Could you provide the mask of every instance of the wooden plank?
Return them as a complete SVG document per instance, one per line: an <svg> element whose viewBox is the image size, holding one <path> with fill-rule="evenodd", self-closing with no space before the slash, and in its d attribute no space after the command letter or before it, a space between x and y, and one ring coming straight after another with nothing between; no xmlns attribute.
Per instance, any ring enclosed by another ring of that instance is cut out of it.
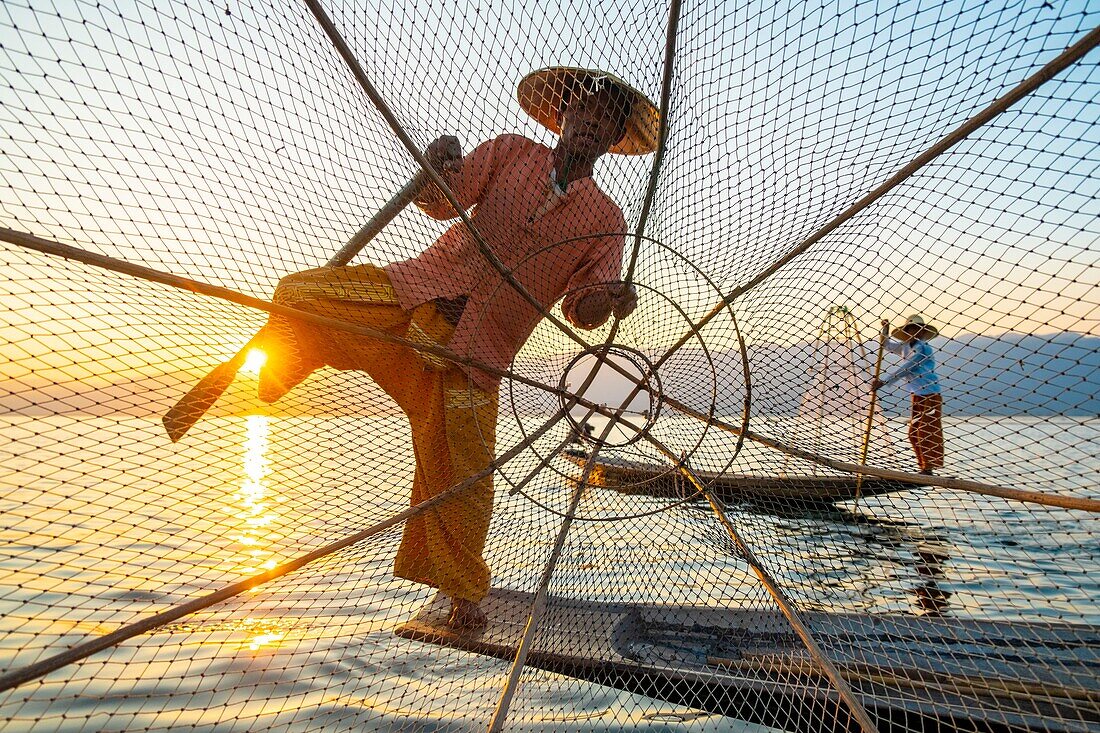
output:
<svg viewBox="0 0 1100 733"><path fill-rule="evenodd" d="M395 628L395 633L400 636L463 649L510 660L525 628L532 594L494 588L481 605L490 621L484 628L472 631L455 631L445 626L450 610L449 599L439 594L412 619ZM536 646L545 652L552 650L553 654L570 659L603 661L609 658L622 659L615 651L612 643L623 628L628 628L631 608L555 602L549 605L541 632L536 638Z"/></svg>
<svg viewBox="0 0 1100 733"><path fill-rule="evenodd" d="M1100 705L1100 689L1085 686L1090 682L1083 678L1070 685L1058 680L1044 682L1016 679L1006 676L1010 669L1002 668L997 676L991 677L933 668L936 664L914 658L912 665L899 665L897 659L887 654L864 656L860 662L853 659L835 659L845 678L853 682L864 680L902 687L927 687L951 694L966 695L998 695L1055 697L1083 702L1095 707ZM762 670L771 673L821 676L807 653L793 654L742 653L740 660L714 656L708 658L708 664L744 670Z"/></svg>

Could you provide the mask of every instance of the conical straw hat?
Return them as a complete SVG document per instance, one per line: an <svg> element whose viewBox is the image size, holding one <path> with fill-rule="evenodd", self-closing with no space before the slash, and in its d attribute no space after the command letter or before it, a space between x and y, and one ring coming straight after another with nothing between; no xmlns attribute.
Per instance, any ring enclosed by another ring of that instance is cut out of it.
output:
<svg viewBox="0 0 1100 733"><path fill-rule="evenodd" d="M566 89L595 89L600 84L612 83L631 99L631 111L623 138L611 147L609 152L626 155L639 155L652 152L657 148L660 125L659 112L652 102L643 94L612 74L595 70L572 67L550 67L533 72L525 77L518 86L517 95L521 107L537 121L555 133L560 134L559 114L563 95Z"/></svg>
<svg viewBox="0 0 1100 733"><path fill-rule="evenodd" d="M899 327L893 329L891 334L896 340L907 341L913 338L926 341L938 336L938 329L932 326L927 324L921 316L915 314L909 316L905 324Z"/></svg>

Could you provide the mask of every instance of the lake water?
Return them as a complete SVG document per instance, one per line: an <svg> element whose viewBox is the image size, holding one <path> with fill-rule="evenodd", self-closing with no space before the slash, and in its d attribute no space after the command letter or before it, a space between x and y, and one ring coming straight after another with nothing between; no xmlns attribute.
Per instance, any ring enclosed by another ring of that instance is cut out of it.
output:
<svg viewBox="0 0 1100 733"><path fill-rule="evenodd" d="M10 670L214 590L370 526L403 508L414 463L401 446L408 437L403 418L238 417L209 420L177 446L167 442L156 419L2 416L0 666ZM395 637L391 631L433 596L428 589L390 577L399 527L314 562L308 567L0 696L0 718L6 730L481 730L492 715L508 664ZM1093 516L937 489L917 489L819 511L767 511L747 506L730 508L739 531L797 603L804 609L1100 624L1100 549ZM668 501L592 489L585 498L550 589L554 595L598 600L775 608L704 503L670 506ZM1005 480L1034 465L1027 487L1079 493L1099 468L1100 420L968 420L947 424L953 475ZM510 730L739 730L742 723L529 668L509 716ZM496 586L532 591L550 551L570 489L568 464L557 462L517 494L510 493L501 479L487 553ZM745 449L735 469L783 468L782 461ZM1077 446L1067 462L1030 447L1056 444ZM534 453L511 464L504 475L515 481L536 462ZM502 423L501 434L509 441L518 429Z"/></svg>

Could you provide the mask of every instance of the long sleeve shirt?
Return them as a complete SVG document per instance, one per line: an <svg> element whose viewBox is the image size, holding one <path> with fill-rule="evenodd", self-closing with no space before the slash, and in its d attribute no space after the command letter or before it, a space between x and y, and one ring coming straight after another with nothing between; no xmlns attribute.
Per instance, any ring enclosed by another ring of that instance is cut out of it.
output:
<svg viewBox="0 0 1100 733"><path fill-rule="evenodd" d="M539 304L548 309L567 292L561 306L564 317L578 327L595 327L601 324L582 324L576 316L577 302L596 288L620 279L626 223L620 207L599 189L591 177L573 181L564 192L552 180L553 150L518 135L503 135L482 144L463 159L460 170L448 175L448 183L463 208L475 207L469 216L491 250ZM540 313L501 276L482 254L463 221L456 223L419 256L385 267L400 303L407 311L433 299L469 298L447 347L461 356L467 356L505 370L538 323ZM442 221L459 215L434 187L416 202L424 212ZM495 388L500 379L475 368L468 373L482 388Z"/></svg>
<svg viewBox="0 0 1100 733"><path fill-rule="evenodd" d="M935 369L935 362L932 348L926 341L918 340L911 343L898 341L892 338L888 338L885 345L887 350L903 357L902 364L882 380L885 386L901 379L905 379L905 387L910 394L923 396L940 393L940 384Z"/></svg>

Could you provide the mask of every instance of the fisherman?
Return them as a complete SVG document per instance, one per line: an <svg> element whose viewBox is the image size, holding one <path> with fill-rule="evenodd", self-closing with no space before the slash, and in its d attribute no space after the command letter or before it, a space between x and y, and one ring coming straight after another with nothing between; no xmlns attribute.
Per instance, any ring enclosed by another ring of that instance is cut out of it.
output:
<svg viewBox="0 0 1100 733"><path fill-rule="evenodd" d="M934 469L943 468L944 454L942 420L942 398L939 380L936 373L933 351L928 341L938 335L938 330L924 321L920 315L910 315L904 325L891 331L889 320L882 320L884 343L887 350L903 357L904 361L893 373L872 382L872 389L877 390L904 377L907 391L911 394L911 417L908 434L921 474L932 475Z"/></svg>
<svg viewBox="0 0 1100 733"><path fill-rule="evenodd" d="M606 153L645 154L656 148L660 114L646 97L609 73L558 66L531 73L518 86L519 105L536 120L560 136L553 150L517 134L505 134L483 143L463 158L457 137L443 136L428 145L425 155L466 210L487 245L524 288L548 311L559 298L565 320L582 329L596 329L613 314L627 317L638 304L635 288L620 282L626 223L620 208L592 179L594 162ZM283 278L275 292L274 301L379 329L415 342L443 345L455 353L505 371L539 321L539 311L506 282L482 253L466 224L458 221L418 257L380 267L369 264L308 270ZM260 374L259 397L273 403L320 366L366 371L401 407L410 421L416 466L410 503L415 506L488 467L493 459L499 377L473 367L459 366L423 352L272 315L264 331L268 359ZM482 555L493 506L492 474L449 499L407 520L395 563L395 575L440 589L451 601L450 627L457 629L479 628L487 620L479 605L490 587L490 571ZM439 188L431 183L415 200L419 208L434 219L445 220L459 215Z"/></svg>

